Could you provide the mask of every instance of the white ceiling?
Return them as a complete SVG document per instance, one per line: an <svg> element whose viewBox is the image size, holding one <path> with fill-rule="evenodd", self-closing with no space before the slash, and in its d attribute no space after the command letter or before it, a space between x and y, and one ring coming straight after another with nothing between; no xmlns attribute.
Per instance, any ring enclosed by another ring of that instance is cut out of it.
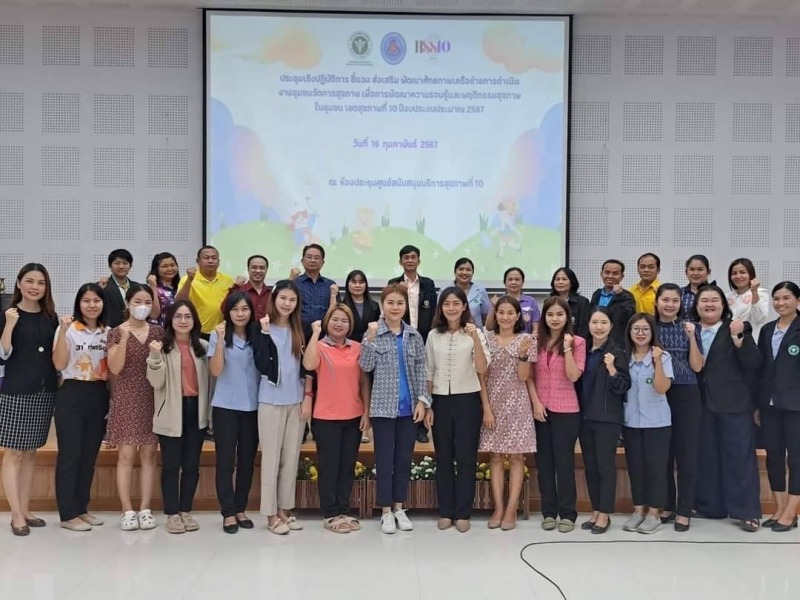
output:
<svg viewBox="0 0 800 600"><path fill-rule="evenodd" d="M541 14L553 13L587 15L648 16L657 15L684 17L698 16L787 17L800 17L800 0L164 0L160 2L153 0L0 0L0 7L51 8L103 8L136 9L239 8L397 12L492 13Z"/></svg>

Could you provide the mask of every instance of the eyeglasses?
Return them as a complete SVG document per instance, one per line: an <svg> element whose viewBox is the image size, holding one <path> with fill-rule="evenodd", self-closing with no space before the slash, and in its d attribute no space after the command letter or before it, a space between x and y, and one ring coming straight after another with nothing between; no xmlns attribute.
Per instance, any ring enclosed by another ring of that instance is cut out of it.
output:
<svg viewBox="0 0 800 600"><path fill-rule="evenodd" d="M651 328L647 327L632 327L631 330L634 333L649 333L651 332Z"/></svg>

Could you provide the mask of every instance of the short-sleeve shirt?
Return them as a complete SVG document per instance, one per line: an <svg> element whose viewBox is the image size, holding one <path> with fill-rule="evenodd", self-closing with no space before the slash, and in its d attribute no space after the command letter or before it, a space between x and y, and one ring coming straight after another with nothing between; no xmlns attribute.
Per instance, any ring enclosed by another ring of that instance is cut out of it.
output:
<svg viewBox="0 0 800 600"><path fill-rule="evenodd" d="M69 361L67 366L61 373L63 379L67 379L90 382L95 381L104 381L108 379L107 339L110 328L106 326L90 330L80 322L74 321L69 327L66 333L66 343L69 350ZM56 333L54 348L60 333L60 326Z"/></svg>
<svg viewBox="0 0 800 600"><path fill-rule="evenodd" d="M361 370L358 363L362 347L358 342L347 340L343 346L335 344L330 338L326 337L317 344L320 362L317 371L317 391L313 414L314 419L331 420L347 420L361 417L364 409L360 393Z"/></svg>
<svg viewBox="0 0 800 600"><path fill-rule="evenodd" d="M665 394L659 394L653 389L654 373L652 350L640 361L636 361L632 355L629 362L630 367L631 387L627 393L627 401L624 406L625 416L624 421L625 427L636 428L654 428L667 427L671 425L671 411ZM668 352L663 352L661 360L665 375L670 379L674 378L671 357Z"/></svg>
<svg viewBox="0 0 800 600"><path fill-rule="evenodd" d="M232 347L224 347L224 367L222 373L217 377L211 405L213 407L249 412L256 411L258 407L258 387L260 375L254 362L252 346L245 340L234 334L232 338ZM224 344L224 339L218 340L216 330L210 336L207 355L210 359L215 354L218 342Z"/></svg>
<svg viewBox="0 0 800 600"><path fill-rule="evenodd" d="M218 272L213 280L208 280L198 270L192 282L189 298L197 310L201 325L201 331L206 334L210 334L216 326L223 321L223 316L220 308L230 289L234 284L234 280L228 275ZM180 280L179 291L187 281L187 275Z"/></svg>

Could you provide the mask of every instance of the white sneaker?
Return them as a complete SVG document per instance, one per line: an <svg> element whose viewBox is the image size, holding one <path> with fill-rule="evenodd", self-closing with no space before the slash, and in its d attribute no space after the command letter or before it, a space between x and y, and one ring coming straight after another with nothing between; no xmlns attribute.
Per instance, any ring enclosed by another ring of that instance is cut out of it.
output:
<svg viewBox="0 0 800 600"><path fill-rule="evenodd" d="M154 518L150 509L146 509L138 512L138 521L139 529L144 530L150 530L156 528L156 522Z"/></svg>
<svg viewBox="0 0 800 600"><path fill-rule="evenodd" d="M131 531L139 529L139 523L137 519L137 513L134 511L127 511L122 514L120 524L122 531Z"/></svg>
<svg viewBox="0 0 800 600"><path fill-rule="evenodd" d="M400 510L394 510L394 516L397 522L397 528L402 531L413 531L413 525L407 516L405 508Z"/></svg>
<svg viewBox="0 0 800 600"><path fill-rule="evenodd" d="M397 528L395 518L392 512L389 511L382 514L381 523L381 531L386 534L394 534Z"/></svg>

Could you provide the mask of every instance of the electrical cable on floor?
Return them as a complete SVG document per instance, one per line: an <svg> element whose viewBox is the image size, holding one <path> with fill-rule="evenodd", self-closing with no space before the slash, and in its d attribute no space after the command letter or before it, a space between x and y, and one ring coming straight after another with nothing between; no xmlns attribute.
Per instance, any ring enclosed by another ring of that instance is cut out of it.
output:
<svg viewBox="0 0 800 600"><path fill-rule="evenodd" d="M585 544L589 545L598 544L670 544L713 545L773 545L777 546L786 545L800 545L800 541L795 542L739 541L711 541L689 540L644 540L640 541L630 540L602 540L596 541L574 540L561 540L557 541L548 541L532 542L525 545L520 551L519 557L529 568L546 581L552 585L559 594L563 600L569 600L559 585L540 570L533 566L524 556L524 552L529 548L534 546L553 545Z"/></svg>

